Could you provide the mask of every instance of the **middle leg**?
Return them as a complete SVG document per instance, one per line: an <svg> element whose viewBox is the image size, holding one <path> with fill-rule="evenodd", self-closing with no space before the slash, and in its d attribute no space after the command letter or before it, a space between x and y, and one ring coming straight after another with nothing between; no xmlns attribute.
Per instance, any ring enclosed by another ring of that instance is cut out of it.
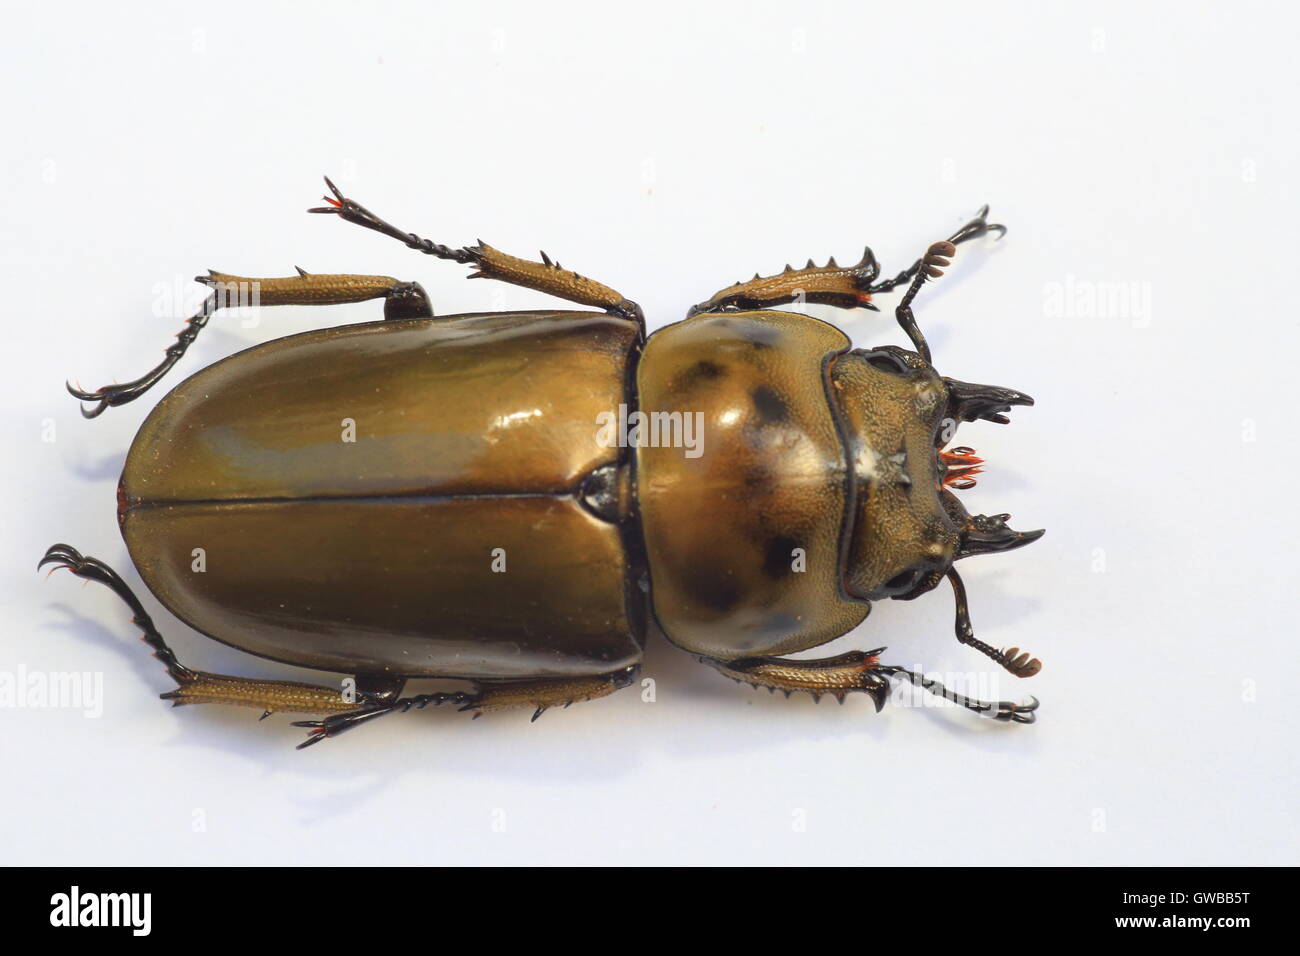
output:
<svg viewBox="0 0 1300 956"><path fill-rule="evenodd" d="M325 181L333 196L323 197L329 206L311 208L308 212L336 215L343 220L397 239L409 248L439 258L472 266L475 270L468 278L489 278L537 290L578 304L599 308L610 314L636 322L644 332L644 315L639 305L608 286L567 269L541 252L541 263L506 254L478 240L476 245L457 248L446 246L399 229L346 196L326 176Z"/></svg>
<svg viewBox="0 0 1300 956"><path fill-rule="evenodd" d="M68 391L80 401L97 403L81 410L86 418L95 418L107 408L125 404L141 396L160 380L185 354L214 313L223 308L293 305L327 305L352 303L381 298L385 300L384 315L386 320L433 318L433 312L424 289L418 283L401 281L389 276L349 274L310 274L299 268L297 276L278 278L248 278L209 270L207 276L196 276L195 281L208 286L211 291L195 314L188 319L173 344L166 348L163 360L146 374L134 380L89 391L67 385Z"/></svg>
<svg viewBox="0 0 1300 956"><path fill-rule="evenodd" d="M372 703L347 713L334 714L318 720L294 721L294 726L307 728L310 736L297 747L302 750L324 739L338 735L372 719L390 713L404 713L412 709L422 709L431 704L456 703L462 712L472 712L475 720L485 712L530 707L534 709L531 720L536 721L548 708L601 698L630 685L639 669L634 665L621 670L595 676L490 682L475 682L473 692L440 692Z"/></svg>

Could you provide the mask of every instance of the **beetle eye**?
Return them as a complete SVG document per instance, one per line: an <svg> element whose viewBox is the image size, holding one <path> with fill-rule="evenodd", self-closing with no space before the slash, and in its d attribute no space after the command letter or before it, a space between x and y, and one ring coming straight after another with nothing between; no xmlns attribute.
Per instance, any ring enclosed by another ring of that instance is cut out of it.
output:
<svg viewBox="0 0 1300 956"><path fill-rule="evenodd" d="M894 352L882 349L879 349L862 353L864 360L871 366L881 371L896 375L906 375L911 371L904 361Z"/></svg>
<svg viewBox="0 0 1300 956"><path fill-rule="evenodd" d="M898 573L884 583L884 590L893 594L904 593L912 589L916 584L921 572L915 568Z"/></svg>

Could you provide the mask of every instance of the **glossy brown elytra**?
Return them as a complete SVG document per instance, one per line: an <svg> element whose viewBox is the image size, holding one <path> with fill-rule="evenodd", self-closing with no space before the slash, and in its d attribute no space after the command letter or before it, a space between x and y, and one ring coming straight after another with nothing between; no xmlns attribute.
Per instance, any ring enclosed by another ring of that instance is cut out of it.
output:
<svg viewBox="0 0 1300 956"><path fill-rule="evenodd" d="M960 422L1004 422L1011 406L1033 404L1024 393L939 376L912 312L913 299L967 240L1004 229L979 215L892 279L882 279L871 251L850 267L809 265L730 286L692 309L686 319L647 336L641 308L616 291L552 262L517 259L482 243L453 249L395 229L330 185L329 206L313 209L394 237L412 249L473 267L471 278L493 278L554 294L588 310L434 316L422 286L384 276L299 274L290 278L252 279L220 273L199 277L213 291L156 368L136 381L88 392L70 388L88 418L142 395L176 363L213 314L230 305L332 304L384 299L385 319L271 340L202 369L170 392L149 415L129 451L119 489L118 523L140 576L162 604L196 630L254 655L355 678L339 686L239 678L191 670L179 662L134 594L109 566L59 543L40 561L107 584L121 596L178 687L162 696L177 705L212 702L315 715L303 747L387 713L447 703L475 713L518 705L535 710L600 697L633 682L648 635L655 631L729 677L774 690L870 694L879 711L897 677L1000 721L1032 723L1037 703L981 702L860 650L814 661L782 657L826 644L862 623L875 600L917 598L948 578L957 600L957 636L1019 676L1033 676L1040 663L1017 650L999 651L973 637L957 559L1019 547L1042 534L1011 531L1006 516L969 515L951 489L971 486L982 462L969 447L950 447ZM772 307L796 301L874 310L873 296L903 287L895 315L915 347L858 349L832 324ZM408 678L463 678L469 689L402 697Z"/></svg>

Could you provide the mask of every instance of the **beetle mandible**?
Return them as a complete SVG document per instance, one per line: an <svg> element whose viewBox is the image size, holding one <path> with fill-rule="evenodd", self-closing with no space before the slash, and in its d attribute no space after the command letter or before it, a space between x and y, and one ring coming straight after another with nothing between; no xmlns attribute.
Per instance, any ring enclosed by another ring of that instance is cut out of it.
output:
<svg viewBox="0 0 1300 956"><path fill-rule="evenodd" d="M690 309L686 319L647 336L642 309L617 291L552 262L518 259L483 243L454 249L397 229L341 193L327 177L327 206L312 209L393 237L418 252L468 265L473 274L539 290L598 311L532 311L436 316L421 285L384 276L309 274L260 280L214 272L197 278L212 291L155 369L133 381L88 392L68 385L87 418L140 397L176 364L214 313L232 305L336 304L383 299L385 320L300 334L257 345L197 372L159 402L133 440L118 488L118 521L132 559L149 590L176 616L206 635L259 657L353 677L340 687L204 673L181 664L128 584L105 563L57 543L39 561L107 585L130 606L134 622L177 686L161 696L174 704L219 703L314 715L302 748L388 713L448 703L474 713L525 705L535 711L601 697L634 682L648 633L658 633L726 676L774 691L869 695L879 712L898 678L1001 722L1032 723L1038 703L983 702L952 691L922 674L878 661L883 648L812 660L784 657L831 642L863 622L875 600L916 598L948 579L955 594L957 637L1020 677L1038 673L1039 660L976 640L956 560L1023 546L1043 533L1012 531L1005 515L970 515L950 489L970 487L982 461L966 446L949 447L958 424L978 420L1006 423L1010 406L1034 404L1024 393L939 376L911 308L923 284L940 276L961 243L1006 229L987 221L988 208L894 277L883 279L871 249L853 266L807 266L735 284ZM895 316L915 348L856 349L837 326L774 306L796 301L875 310L873 296L903 287ZM408 678L468 680L470 689L401 696Z"/></svg>

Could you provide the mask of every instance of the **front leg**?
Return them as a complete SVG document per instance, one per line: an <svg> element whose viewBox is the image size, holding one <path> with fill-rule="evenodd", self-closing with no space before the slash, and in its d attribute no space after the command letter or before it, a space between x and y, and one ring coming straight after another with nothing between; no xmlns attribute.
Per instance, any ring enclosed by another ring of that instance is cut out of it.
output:
<svg viewBox="0 0 1300 956"><path fill-rule="evenodd" d="M728 661L702 656L697 659L736 681L767 688L771 693L781 689L788 698L795 690L810 693L819 701L824 693L833 694L841 704L849 692L864 692L873 699L877 713L883 708L889 693L889 682L878 673L878 654L884 647L871 652L853 651L830 658L811 660L791 660L778 657L754 657Z"/></svg>
<svg viewBox="0 0 1300 956"><path fill-rule="evenodd" d="M933 243L924 256L892 278L877 282L880 267L869 246L858 263L840 268L832 257L826 266L818 267L810 259L804 268L795 270L787 264L783 272L762 278L757 274L750 280L720 290L707 300L691 307L687 316L718 311L763 309L796 301L827 305L848 309L859 307L879 311L872 301L875 295L890 291L902 284L912 283L896 312L897 320L924 359L930 362L930 352L911 311L911 303L924 280L941 275L940 267L946 267L957 246L990 232L1005 234L1005 226L987 222L988 206L984 206L976 216L944 241Z"/></svg>
<svg viewBox="0 0 1300 956"><path fill-rule="evenodd" d="M929 692L996 721L1029 724L1035 723L1039 701L1032 696L1027 704L1009 701L986 702L960 694L945 687L942 683L901 667L889 665L881 665L878 671L886 676L902 678Z"/></svg>
<svg viewBox="0 0 1300 956"><path fill-rule="evenodd" d="M873 699L877 713L882 710L890 691L889 678L900 678L979 714L1002 722L1033 723L1039 703L1033 697L1027 705L1008 701L986 702L951 691L939 682L898 666L880 664L878 657L885 647L866 652L853 651L830 658L807 660L790 660L777 657L757 657L726 661L702 656L697 659L736 681L783 692L788 696L796 690L811 693L818 701L823 693L833 694L841 704L849 692L864 692Z"/></svg>

